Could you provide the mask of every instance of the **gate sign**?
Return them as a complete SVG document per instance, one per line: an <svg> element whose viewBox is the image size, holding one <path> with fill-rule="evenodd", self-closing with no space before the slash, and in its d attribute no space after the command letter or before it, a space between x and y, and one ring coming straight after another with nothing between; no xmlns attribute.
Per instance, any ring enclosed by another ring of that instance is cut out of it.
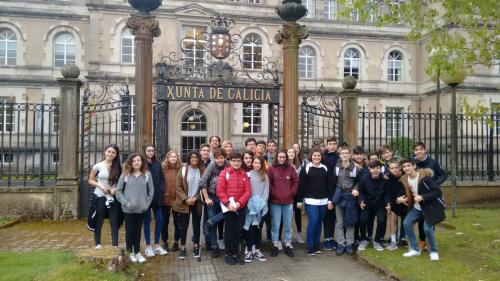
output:
<svg viewBox="0 0 500 281"><path fill-rule="evenodd" d="M161 83L163 84L157 84L158 90L158 99L172 101L187 101L210 102L250 103L258 103L279 104L280 100L278 87L253 87L249 86L245 87L215 86L191 85L181 85L177 84L171 85Z"/></svg>

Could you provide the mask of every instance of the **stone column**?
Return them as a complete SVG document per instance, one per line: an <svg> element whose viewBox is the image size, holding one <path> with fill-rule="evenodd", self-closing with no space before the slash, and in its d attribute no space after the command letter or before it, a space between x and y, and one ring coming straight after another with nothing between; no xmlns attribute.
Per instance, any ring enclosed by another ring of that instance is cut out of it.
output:
<svg viewBox="0 0 500 281"><path fill-rule="evenodd" d="M305 26L299 25L296 21L306 15L307 9L302 5L300 0L285 0L276 10L277 14L286 22L276 35L275 40L277 43L282 45L284 55L283 62L283 147L289 147L298 142L298 56L299 46L303 39L307 38L308 35Z"/></svg>
<svg viewBox="0 0 500 281"><path fill-rule="evenodd" d="M57 79L60 86L59 114L59 142L58 155L59 159L57 181L54 191L53 220L65 219L78 219L79 189L79 167L78 163L79 139L79 120L78 115L80 107L80 90L82 83L79 79L80 71L76 65L71 64L63 66L62 73L64 78Z"/></svg>
<svg viewBox="0 0 500 281"><path fill-rule="evenodd" d="M136 152L139 152L144 144L153 142L152 136L153 136L152 124L153 112L152 104L153 100L152 95L153 83L152 46L154 37L158 37L160 33L159 25L158 21L155 17L148 14L140 13L142 14L132 14L127 22L127 27L131 29L131 34L135 36L135 79L136 83L135 88L135 137L134 148Z"/></svg>
<svg viewBox="0 0 500 281"><path fill-rule="evenodd" d="M342 141L347 143L351 148L357 145L358 143L358 98L360 91L359 89L355 89L357 82L355 77L351 76L346 76L342 82L343 90L339 92L339 96L341 101L342 121L341 119L342 127Z"/></svg>

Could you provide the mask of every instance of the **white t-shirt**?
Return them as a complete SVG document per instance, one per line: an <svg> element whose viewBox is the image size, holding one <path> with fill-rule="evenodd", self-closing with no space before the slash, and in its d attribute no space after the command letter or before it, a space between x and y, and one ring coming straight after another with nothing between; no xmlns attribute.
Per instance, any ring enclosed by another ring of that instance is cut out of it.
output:
<svg viewBox="0 0 500 281"><path fill-rule="evenodd" d="M408 177L408 182L410 189L411 190L413 194L417 194L418 196L418 187L419 179L419 175L417 172L417 176L413 179L409 176ZM418 210L421 210L419 203L414 202L414 208Z"/></svg>
<svg viewBox="0 0 500 281"><path fill-rule="evenodd" d="M110 187L110 184L108 180L109 178L109 171L105 162L104 161L98 163L94 165L92 169L97 172L97 182L100 183L104 184ZM99 197L103 197L107 195L101 190L102 189L96 187L94 191L94 194Z"/></svg>

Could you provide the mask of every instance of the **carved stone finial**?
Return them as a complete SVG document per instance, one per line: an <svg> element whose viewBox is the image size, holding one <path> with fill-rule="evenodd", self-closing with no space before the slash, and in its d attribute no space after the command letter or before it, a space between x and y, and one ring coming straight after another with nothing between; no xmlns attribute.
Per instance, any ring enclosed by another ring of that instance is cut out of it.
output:
<svg viewBox="0 0 500 281"><path fill-rule="evenodd" d="M345 77L344 78L342 81L342 87L347 90L351 90L355 88L357 84L357 80L354 76L350 75Z"/></svg>
<svg viewBox="0 0 500 281"><path fill-rule="evenodd" d="M74 79L78 78L80 74L80 70L78 66L74 64L65 64L61 69L61 74L62 74L64 78L70 78Z"/></svg>

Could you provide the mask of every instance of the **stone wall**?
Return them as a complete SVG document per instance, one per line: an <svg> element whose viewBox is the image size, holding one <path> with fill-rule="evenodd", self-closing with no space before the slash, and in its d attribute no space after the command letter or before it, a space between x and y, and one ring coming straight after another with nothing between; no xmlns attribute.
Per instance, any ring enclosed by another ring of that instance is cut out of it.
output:
<svg viewBox="0 0 500 281"><path fill-rule="evenodd" d="M19 217L25 219L53 219L54 193L55 187L11 187L9 188L0 188L0 216L10 216Z"/></svg>

